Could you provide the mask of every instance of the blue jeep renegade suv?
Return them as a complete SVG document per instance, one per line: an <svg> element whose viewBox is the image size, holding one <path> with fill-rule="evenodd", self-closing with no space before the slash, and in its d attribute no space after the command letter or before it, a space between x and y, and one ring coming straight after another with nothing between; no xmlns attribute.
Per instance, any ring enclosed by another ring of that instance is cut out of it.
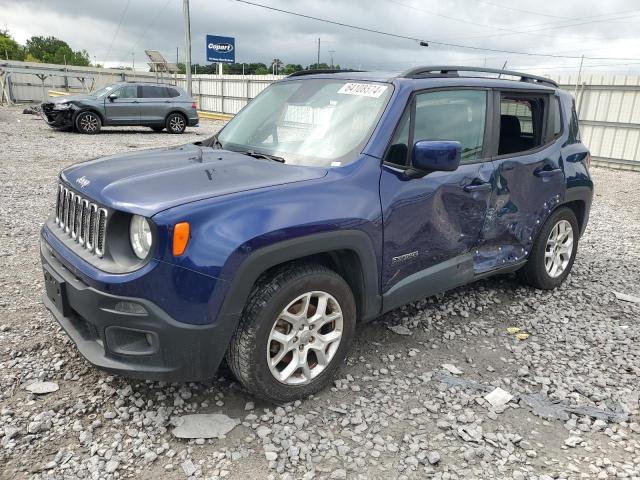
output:
<svg viewBox="0 0 640 480"><path fill-rule="evenodd" d="M551 289L562 283L572 269L579 239L587 223L594 188L588 170L590 155L581 141L572 97L550 80L515 72L457 67L421 67L399 74L364 72L300 72L273 84L245 107L218 134L204 142L109 157L73 165L60 174L56 208L42 229L42 259L46 281L44 302L87 359L101 369L133 377L171 381L194 381L212 378L224 358L246 390L276 403L304 397L326 386L349 351L357 322L366 322L404 304L498 273L516 272L522 280L536 288Z"/></svg>

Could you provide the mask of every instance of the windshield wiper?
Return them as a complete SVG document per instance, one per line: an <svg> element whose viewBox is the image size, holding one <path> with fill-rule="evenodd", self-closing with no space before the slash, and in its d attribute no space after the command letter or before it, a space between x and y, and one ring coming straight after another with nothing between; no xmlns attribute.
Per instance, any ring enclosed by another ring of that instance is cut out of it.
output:
<svg viewBox="0 0 640 480"><path fill-rule="evenodd" d="M248 151L244 151L238 152L258 159L265 159L274 161L282 163L286 163L284 158L272 155L256 152L253 150L246 150Z"/></svg>

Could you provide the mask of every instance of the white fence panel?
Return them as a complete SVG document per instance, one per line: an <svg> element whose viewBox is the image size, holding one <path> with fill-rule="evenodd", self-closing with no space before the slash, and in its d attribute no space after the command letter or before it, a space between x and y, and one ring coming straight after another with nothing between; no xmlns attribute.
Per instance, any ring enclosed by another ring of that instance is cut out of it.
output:
<svg viewBox="0 0 640 480"><path fill-rule="evenodd" d="M582 140L590 149L594 164L604 164L615 167L640 170L640 76L597 74L591 74L578 79L577 75L567 76L552 76L563 88L571 92L576 92L576 103L581 125Z"/></svg>

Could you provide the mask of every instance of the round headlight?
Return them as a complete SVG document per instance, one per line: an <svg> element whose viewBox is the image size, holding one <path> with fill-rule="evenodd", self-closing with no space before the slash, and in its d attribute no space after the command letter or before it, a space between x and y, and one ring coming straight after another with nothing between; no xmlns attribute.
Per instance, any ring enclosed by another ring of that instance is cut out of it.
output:
<svg viewBox="0 0 640 480"><path fill-rule="evenodd" d="M130 242L133 250L137 257L143 260L148 256L152 245L152 232L148 220L144 217L135 214L131 219L130 226Z"/></svg>

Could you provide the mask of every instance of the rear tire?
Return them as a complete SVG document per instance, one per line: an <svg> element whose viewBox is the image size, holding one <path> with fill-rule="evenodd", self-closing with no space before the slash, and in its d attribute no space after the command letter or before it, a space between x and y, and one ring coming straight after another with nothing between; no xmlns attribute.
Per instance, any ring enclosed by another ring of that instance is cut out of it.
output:
<svg viewBox="0 0 640 480"><path fill-rule="evenodd" d="M230 343L226 358L232 372L248 392L274 403L282 403L304 398L321 390L330 383L336 371L345 358L353 339L356 320L356 308L352 292L343 278L335 272L321 265L311 264L291 264L258 282L251 293L236 331Z"/></svg>
<svg viewBox="0 0 640 480"><path fill-rule="evenodd" d="M75 123L76 128L80 133L87 134L95 134L99 133L102 125L102 122L99 116L95 112L87 111L85 112L81 112L77 117Z"/></svg>
<svg viewBox="0 0 640 480"><path fill-rule="evenodd" d="M578 243L579 226L575 215L571 209L563 207L555 211L544 224L533 246L526 264L516 273L520 280L538 289L549 290L553 289L560 285L570 273L575 259Z"/></svg>
<svg viewBox="0 0 640 480"><path fill-rule="evenodd" d="M167 117L165 126L168 132L174 134L180 134L184 132L186 128L186 118L182 115L178 113L172 113Z"/></svg>

